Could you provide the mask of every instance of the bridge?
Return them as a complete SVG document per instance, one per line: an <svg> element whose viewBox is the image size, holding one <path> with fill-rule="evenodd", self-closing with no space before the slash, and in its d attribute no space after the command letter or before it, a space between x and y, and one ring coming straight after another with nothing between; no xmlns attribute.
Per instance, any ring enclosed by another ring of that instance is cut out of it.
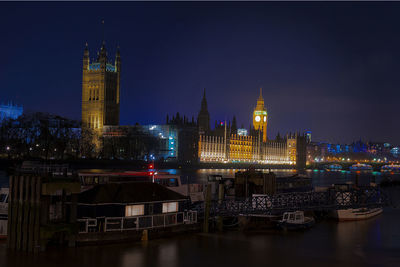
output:
<svg viewBox="0 0 400 267"><path fill-rule="evenodd" d="M205 209L209 206L210 216L218 216L231 217L240 216L263 215L275 215L290 211L302 210L303 211L328 211L341 209L358 208L366 208L381 207L389 205L389 197L378 187L365 187L361 188L346 190L341 190L333 189L322 192L311 191L303 192L283 193L271 195L257 195L244 199L227 199L219 201L212 201L195 207L201 217L204 213Z"/></svg>

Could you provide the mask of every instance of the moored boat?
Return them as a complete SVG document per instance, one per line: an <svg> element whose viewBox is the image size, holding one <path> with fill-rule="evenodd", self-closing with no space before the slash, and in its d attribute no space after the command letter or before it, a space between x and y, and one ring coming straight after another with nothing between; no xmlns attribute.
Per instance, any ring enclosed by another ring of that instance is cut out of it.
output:
<svg viewBox="0 0 400 267"><path fill-rule="evenodd" d="M385 165L381 167L381 172L384 173L400 173L400 165L396 165L393 164L389 165Z"/></svg>
<svg viewBox="0 0 400 267"><path fill-rule="evenodd" d="M376 216L382 213L383 212L382 208L361 208L357 209L344 209L338 210L334 212L334 217L339 221L350 221L365 220Z"/></svg>
<svg viewBox="0 0 400 267"><path fill-rule="evenodd" d="M342 170L342 166L339 164L331 164L324 166L325 170L330 171L340 171Z"/></svg>
<svg viewBox="0 0 400 267"><path fill-rule="evenodd" d="M359 163L355 164L353 164L353 165L349 167L350 171L372 171L372 166L367 164Z"/></svg>
<svg viewBox="0 0 400 267"><path fill-rule="evenodd" d="M277 226L282 229L287 230L299 230L311 228L315 223L315 221L313 217L308 217L304 216L304 212L302 211L297 211L293 212L284 212L282 220L278 221L278 222Z"/></svg>

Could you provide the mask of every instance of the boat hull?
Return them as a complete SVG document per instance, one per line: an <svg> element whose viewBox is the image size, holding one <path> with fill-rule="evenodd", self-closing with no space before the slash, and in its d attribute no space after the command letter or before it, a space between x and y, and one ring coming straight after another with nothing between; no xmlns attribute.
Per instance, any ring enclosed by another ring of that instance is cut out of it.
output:
<svg viewBox="0 0 400 267"><path fill-rule="evenodd" d="M311 228L315 223L315 220L312 218L308 218L303 222L305 223L296 223L284 222L280 222L279 221L278 226L280 229L289 230L303 230Z"/></svg>
<svg viewBox="0 0 400 267"><path fill-rule="evenodd" d="M334 217L339 221L353 221L366 220L373 217L377 216L383 212L384 211L380 208L375 208L371 209L352 209L338 210L334 213Z"/></svg>

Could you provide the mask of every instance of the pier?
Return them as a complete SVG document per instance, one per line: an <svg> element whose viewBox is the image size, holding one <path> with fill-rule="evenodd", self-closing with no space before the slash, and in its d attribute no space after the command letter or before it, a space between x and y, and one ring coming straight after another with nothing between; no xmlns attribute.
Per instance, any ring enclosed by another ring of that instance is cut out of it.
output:
<svg viewBox="0 0 400 267"><path fill-rule="evenodd" d="M205 210L204 204L197 205L196 208L200 216L208 211L210 216L216 216L231 217L240 216L263 215L277 215L285 212L298 210L307 211L331 211L341 209L382 207L390 204L389 198L380 188L369 186L361 188L348 190L333 189L322 192L309 191L305 192L280 193L272 195L256 195L242 199L227 199L211 202L209 210Z"/></svg>

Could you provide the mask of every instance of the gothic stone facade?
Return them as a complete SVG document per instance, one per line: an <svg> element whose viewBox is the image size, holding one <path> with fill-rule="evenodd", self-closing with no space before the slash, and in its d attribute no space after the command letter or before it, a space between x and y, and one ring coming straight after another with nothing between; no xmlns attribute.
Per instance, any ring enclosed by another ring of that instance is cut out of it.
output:
<svg viewBox="0 0 400 267"><path fill-rule="evenodd" d="M119 48L116 54L115 64L108 62L106 49L103 41L103 44L96 60L90 61L87 44L84 52L83 63L82 94L82 126L97 130L101 133L104 125L119 125L120 101L120 84L121 62Z"/></svg>

